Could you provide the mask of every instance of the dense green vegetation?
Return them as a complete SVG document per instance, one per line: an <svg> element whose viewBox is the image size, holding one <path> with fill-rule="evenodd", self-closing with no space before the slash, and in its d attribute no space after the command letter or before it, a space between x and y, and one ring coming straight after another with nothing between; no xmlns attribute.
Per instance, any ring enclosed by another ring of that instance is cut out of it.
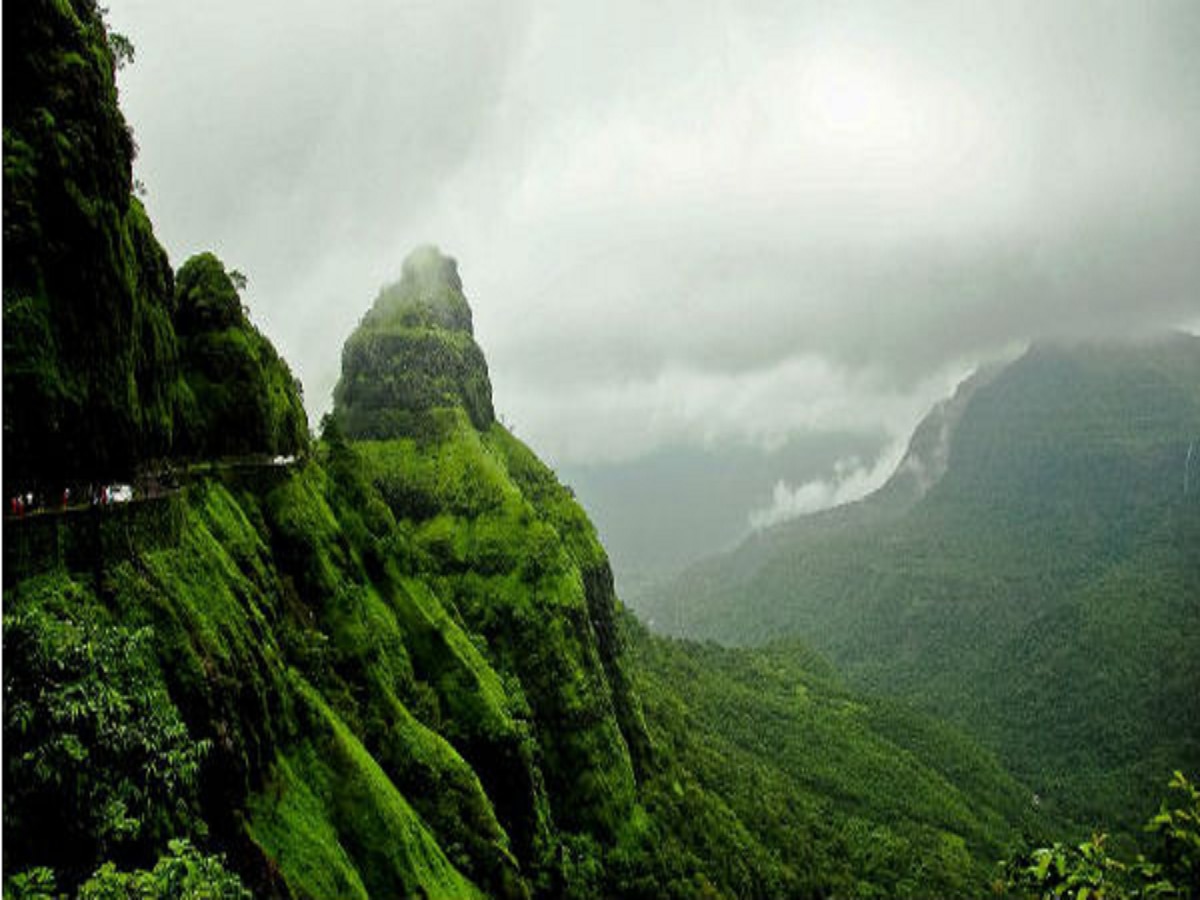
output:
<svg viewBox="0 0 1200 900"><path fill-rule="evenodd" d="M1021 829L1039 833L1043 827L1028 790L1015 783L992 758L955 730L887 700L867 698L849 691L827 663L798 643L781 644L764 650L731 649L652 637L629 616L626 621L638 685L656 746L671 763L674 778L666 809L712 803L718 798L749 833L745 840L762 858L747 857L756 871L774 879L785 895L835 892L839 896L959 896L982 893L995 874L993 862L1010 849Z"/></svg>
<svg viewBox="0 0 1200 900"><path fill-rule="evenodd" d="M249 453L294 453L308 441L299 388L285 364L248 320L222 264L209 253L194 257L175 277L142 206L132 191L133 138L117 105L114 73L119 60L128 57L128 41L111 41L94 0L32 0L6 19L4 152L4 482L6 495L31 489L56 496L65 486L129 478L139 469L171 455L202 456Z"/></svg>
<svg viewBox="0 0 1200 900"><path fill-rule="evenodd" d="M606 562L586 518L549 471L498 425L478 433L461 410L450 409L439 440L348 443L332 428L316 459L297 469L195 482L177 499L185 520L177 541L104 561L102 575L60 569L21 581L5 595L6 754L5 852L10 874L46 867L69 890L107 863L148 872L176 836L223 855L255 892L302 896L391 896L423 888L435 896L561 894L781 896L837 890L848 895L921 891L921 884L979 888L1022 815L1027 795L966 741L935 736L938 727L850 696L816 659L798 667L792 654L770 663L712 648L666 647L618 618ZM37 837L55 828L73 828L69 846ZM650 704L650 730L644 725L640 696ZM740 729L722 726L739 709Z"/></svg>
<svg viewBox="0 0 1200 900"><path fill-rule="evenodd" d="M208 900L249 900L251 896L237 876L229 872L220 857L203 855L185 839L170 841L168 854L160 857L151 870L119 871L112 862L103 864L80 888L77 896L82 900L127 900L131 898L194 898ZM62 897L54 871L44 866L14 875L6 882L5 893L14 900L55 900Z"/></svg>
<svg viewBox="0 0 1200 900"><path fill-rule="evenodd" d="M111 617L72 585L42 585L45 594L5 615L6 699L4 718L7 796L5 851L19 858L35 856L43 846L62 843L57 864L69 878L89 873L97 860L155 847L174 834L195 833L196 777L208 744L192 741L155 667L146 628L135 630L111 622Z"/></svg>
<svg viewBox="0 0 1200 900"><path fill-rule="evenodd" d="M1185 463L1191 443L1200 439L1200 341L1181 336L1138 347L1038 348L968 392L949 429L930 419L893 482L860 504L800 519L756 535L734 553L693 569L643 609L665 630L741 643L800 633L858 684L912 700L981 736L1050 808L1079 821L1081 832L1103 825L1128 834L1149 814L1156 787L1174 767L1200 768L1200 498L1194 472L1185 495ZM914 489L914 473L937 469L930 461L944 442L944 473L924 492Z"/></svg>
<svg viewBox="0 0 1200 900"><path fill-rule="evenodd" d="M149 871L178 836L223 856L255 892L314 896L392 896L423 888L436 896L499 895L742 896L921 894L923 885L978 890L1028 810L1028 796L966 740L905 712L849 695L820 661L663 644L617 616L602 553L582 513L548 471L498 426L481 435L455 410L457 429L423 451L410 441L350 445L335 435L299 470L195 482L176 500L186 518L177 542L106 560L100 577L61 569L23 580L6 593L5 856L10 874L46 866L68 890L106 864ZM422 493L427 513L409 520L401 499ZM55 827L79 836L67 845L37 838Z"/></svg>
<svg viewBox="0 0 1200 900"><path fill-rule="evenodd" d="M293 455L307 447L308 431L300 385L268 340L250 323L234 282L222 263L210 252L189 259L176 274L173 314L179 345L182 386L174 446L175 452L201 458L258 453Z"/></svg>
<svg viewBox="0 0 1200 900"><path fill-rule="evenodd" d="M958 730L846 687L826 662L797 643L740 651L651 637L618 604L605 551L569 489L494 418L487 369L454 263L431 248L417 250L347 342L334 410L310 448L298 384L241 306L239 279L211 254L197 255L174 276L129 188L130 137L117 108L112 68L130 47L110 40L91 0L32 0L6 11L5 52L19 74L5 127L5 483L47 487L156 467L162 456L242 457L238 465L191 466L180 485L126 505L5 521L5 539L21 538L4 590L4 886L13 897L597 897L929 896L983 894L997 874L993 861L1018 849L1021 830L1047 828L1026 789ZM245 457L299 452L297 460L281 465Z"/></svg>

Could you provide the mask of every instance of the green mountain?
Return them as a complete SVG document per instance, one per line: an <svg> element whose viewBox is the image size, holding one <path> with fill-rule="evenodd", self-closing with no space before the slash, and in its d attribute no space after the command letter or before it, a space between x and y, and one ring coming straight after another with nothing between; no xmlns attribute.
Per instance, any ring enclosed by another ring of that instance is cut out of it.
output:
<svg viewBox="0 0 1200 900"><path fill-rule="evenodd" d="M660 855L692 843L707 848L736 896L753 896L755 880L743 870L728 868L734 863L768 875L772 893L781 896L963 897L989 894L997 873L995 861L1011 853L1019 834L1037 834L1049 827L1026 788L1014 781L991 755L959 731L898 703L850 690L827 662L797 641L784 642L765 649L732 649L652 636L629 615L627 624L633 672L656 749L674 762L672 778L645 790L647 807L673 827L659 840ZM725 834L711 824L733 816L750 839Z"/></svg>
<svg viewBox="0 0 1200 900"><path fill-rule="evenodd" d="M1170 770L1200 767L1200 391L1200 340L1180 335L1140 345L1036 346L1013 364L976 374L922 423L894 477L877 493L858 503L801 518L757 534L732 553L695 567L648 601L642 612L666 631L746 645L798 633L831 658L854 684L915 702L980 736L1048 806L1086 824L1141 823Z"/></svg>
<svg viewBox="0 0 1200 900"><path fill-rule="evenodd" d="M133 476L137 492L129 503L36 511L4 519L4 893L16 897L297 897L725 897L961 895L983 893L1021 829L1041 827L1028 795L989 755L950 727L848 689L821 659L797 646L758 653L664 641L647 634L620 608L604 548L568 488L493 417L487 369L453 261L429 247L414 252L347 342L334 411L310 443L297 383L242 307L234 274L208 253L172 272L130 190L127 130L116 106L111 41L91 0L34 0L5 8L5 64L22 73L4 129L5 291L5 390L5 485L54 494L64 486ZM63 273L76 256L86 279Z"/></svg>
<svg viewBox="0 0 1200 900"><path fill-rule="evenodd" d="M170 320L173 274L140 202L132 194L133 139L117 105L114 78L115 60L99 18L92 9L36 0L29 13L6 10L4 34L4 226L3 295L4 345L4 489L59 481L65 476L87 477L92 467L127 474L138 459L167 453L172 441L178 352Z"/></svg>

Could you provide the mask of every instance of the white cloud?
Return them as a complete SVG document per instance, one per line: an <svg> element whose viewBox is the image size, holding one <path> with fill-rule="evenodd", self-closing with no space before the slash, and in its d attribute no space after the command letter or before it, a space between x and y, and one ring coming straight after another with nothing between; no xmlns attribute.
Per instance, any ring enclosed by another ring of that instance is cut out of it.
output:
<svg viewBox="0 0 1200 900"><path fill-rule="evenodd" d="M904 441L896 441L872 463L864 463L856 457L850 457L839 461L828 478L810 480L794 487L784 480L777 481L774 487L770 504L749 513L749 524L754 529L762 529L800 516L852 502L864 497L882 485L894 471L904 452Z"/></svg>

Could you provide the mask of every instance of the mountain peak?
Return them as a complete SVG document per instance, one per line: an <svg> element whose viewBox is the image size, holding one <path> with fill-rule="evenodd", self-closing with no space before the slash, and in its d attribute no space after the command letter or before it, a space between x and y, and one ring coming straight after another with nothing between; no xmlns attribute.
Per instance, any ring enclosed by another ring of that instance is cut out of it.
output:
<svg viewBox="0 0 1200 900"><path fill-rule="evenodd" d="M473 334L472 314L464 293L455 259L442 253L436 245L422 245L413 250L403 261L400 280L384 288L362 322L365 327L385 327L389 326L439 328Z"/></svg>
<svg viewBox="0 0 1200 900"><path fill-rule="evenodd" d="M455 258L444 255L436 245L426 244L414 248L402 263L402 282L425 287L431 289L442 287L461 292L462 283L457 270L457 263Z"/></svg>
<svg viewBox="0 0 1200 900"><path fill-rule="evenodd" d="M471 311L463 291L455 260L431 245L416 248L404 261L400 280L384 288L343 348L341 377L334 393L334 413L348 437L359 439L385 439L425 432L434 411L462 409L476 428L485 430L494 420L490 381L484 356L474 339Z"/></svg>

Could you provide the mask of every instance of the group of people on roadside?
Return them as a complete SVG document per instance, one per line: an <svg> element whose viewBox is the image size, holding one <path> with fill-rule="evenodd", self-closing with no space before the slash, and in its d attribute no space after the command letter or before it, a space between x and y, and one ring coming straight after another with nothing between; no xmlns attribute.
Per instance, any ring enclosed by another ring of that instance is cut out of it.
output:
<svg viewBox="0 0 1200 900"><path fill-rule="evenodd" d="M23 517L26 511L34 508L34 494L30 492L25 494L20 494L13 496L10 500L10 510L12 516L19 517Z"/></svg>
<svg viewBox="0 0 1200 900"><path fill-rule="evenodd" d="M17 494L10 498L9 511L12 516L19 518L23 517L26 513L50 508L50 504L45 495L30 491L23 494ZM69 505L72 493L70 488L64 488L59 498L59 508L66 509Z"/></svg>
<svg viewBox="0 0 1200 900"><path fill-rule="evenodd" d="M122 484L113 485L89 486L86 492L91 506L105 506L118 503L126 503L133 499L133 490L131 486ZM31 491L11 496L9 504L9 512L12 517L23 518L26 514L41 510L48 510L52 508L46 496ZM65 510L71 505L72 489L68 487L63 489L58 499L58 509Z"/></svg>

